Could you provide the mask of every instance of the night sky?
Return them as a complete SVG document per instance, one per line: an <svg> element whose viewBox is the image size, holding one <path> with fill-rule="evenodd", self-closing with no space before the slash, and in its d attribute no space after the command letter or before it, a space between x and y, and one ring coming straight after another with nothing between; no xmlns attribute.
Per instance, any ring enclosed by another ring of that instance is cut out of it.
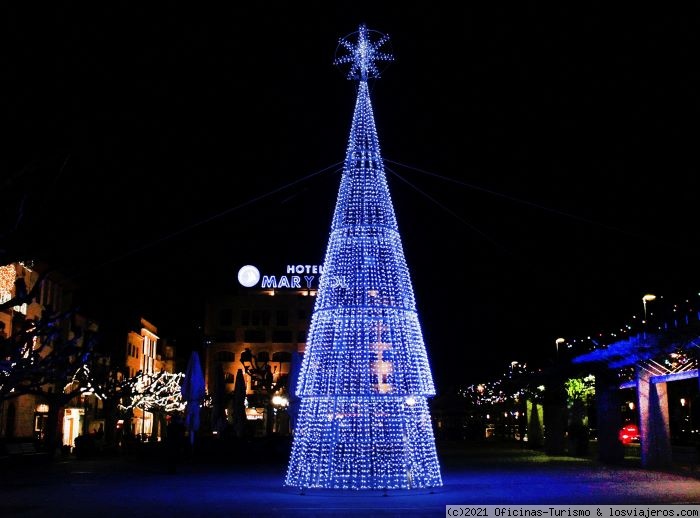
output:
<svg viewBox="0 0 700 518"><path fill-rule="evenodd" d="M355 31L360 23L390 35L396 59L371 86L377 127L429 355L439 389L502 372L511 359L543 364L554 357L556 337L590 333L618 325L642 311L641 295L649 292L672 298L699 291L697 142L699 114L697 13L638 6L616 12L606 7L507 7L431 2L334 2L322 7L267 2L257 6L239 2L218 6L56 5L39 9L13 6L6 19L5 126L1 179L3 249L44 259L80 283L84 305L108 325L129 311L141 313L187 350L190 333L201 317L205 295L233 285L238 267L250 263L281 269L285 264L322 263L340 176L334 170L298 181L344 159L356 89L332 64L338 38Z"/></svg>

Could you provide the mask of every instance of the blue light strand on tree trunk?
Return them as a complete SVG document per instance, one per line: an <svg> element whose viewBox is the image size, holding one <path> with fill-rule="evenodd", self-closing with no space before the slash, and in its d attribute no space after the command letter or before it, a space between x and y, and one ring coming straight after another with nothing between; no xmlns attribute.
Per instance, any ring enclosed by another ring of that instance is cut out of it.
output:
<svg viewBox="0 0 700 518"><path fill-rule="evenodd" d="M349 78L359 80L356 106L321 278L296 391L301 403L285 485L305 488L356 489L403 489L436 487L442 484L427 400L435 391L419 321L410 277L386 180L366 78L376 77L378 70L372 60L388 61L392 57L377 49L389 40L383 35L373 42L370 35L377 34L362 27L357 33L357 44L345 39L340 42L353 58L338 58L335 63L351 63Z"/></svg>

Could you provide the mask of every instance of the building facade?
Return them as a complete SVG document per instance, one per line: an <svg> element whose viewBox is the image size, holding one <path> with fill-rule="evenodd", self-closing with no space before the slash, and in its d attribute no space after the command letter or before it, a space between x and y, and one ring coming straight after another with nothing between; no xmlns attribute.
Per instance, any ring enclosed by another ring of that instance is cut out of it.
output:
<svg viewBox="0 0 700 518"><path fill-rule="evenodd" d="M76 348L81 348L91 334L97 332L97 324L79 313L68 313L72 306L75 286L57 272L41 273L47 271L46 265L20 262L0 266L0 305L19 297L23 299L20 303L0 311L0 333L5 338L16 336L23 329L30 329L34 323L45 315L67 315L55 317L52 322L58 328L58 335L51 339L36 337L30 351L5 350L2 355L10 359L20 353L23 358L32 358L32 363L39 364L53 352L55 340L72 342ZM84 417L87 403L82 396L71 399L62 396L70 392L70 384L62 387L47 381L61 376L59 372L52 371L32 392L0 401L0 438L10 441L16 439L44 441L49 431L62 434L61 443L72 445L74 438L87 430L87 423ZM79 367L72 368L70 364L77 361L77 355L61 358L67 362L63 380ZM27 376L31 375L27 368Z"/></svg>
<svg viewBox="0 0 700 518"><path fill-rule="evenodd" d="M48 413L48 406L33 395L23 395L0 403L0 437L11 439L15 437L32 437L41 434L46 425L45 417ZM61 291L55 287L49 288L50 281L45 280L45 288L41 289L39 302L35 299L31 304L24 303L20 305L10 307L0 312L0 333L5 337L9 337L19 330L26 320L32 320L39 317L45 309L41 302L52 303L55 308L61 308ZM39 274L31 267L22 263L14 263L0 267L0 303L9 302L16 294L15 281L20 280L27 289L31 290L39 278Z"/></svg>
<svg viewBox="0 0 700 518"><path fill-rule="evenodd" d="M227 404L226 413L228 424L232 421L232 397L237 375L241 375L245 381L247 433L257 435L279 434L288 435L291 431L286 408L289 401L289 377L293 355L304 351L309 324L315 301L316 289L280 289L267 289L251 288L212 297L207 301L204 328L206 339L204 369L208 394L213 394L223 377Z"/></svg>
<svg viewBox="0 0 700 518"><path fill-rule="evenodd" d="M140 374L144 382L138 387L141 391L146 389L145 384L161 372L173 373L175 363L173 346L160 340L157 327L144 318L141 318L136 329L130 330L127 335L126 347L124 360L125 370L124 375L130 379ZM129 432L134 436L139 436L142 440L151 439L158 440L164 435L165 416L142 408L137 405L133 409Z"/></svg>

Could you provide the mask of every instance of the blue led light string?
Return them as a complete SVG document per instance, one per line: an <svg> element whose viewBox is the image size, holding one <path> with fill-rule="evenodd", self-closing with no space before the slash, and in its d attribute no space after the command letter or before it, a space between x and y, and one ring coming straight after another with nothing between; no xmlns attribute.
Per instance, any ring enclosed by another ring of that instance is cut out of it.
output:
<svg viewBox="0 0 700 518"><path fill-rule="evenodd" d="M362 26L358 32L341 41L339 47L349 53L336 59L336 64L350 64L349 79L359 80L355 109L321 278L296 391L301 402L285 484L302 488L371 489L403 489L435 487L442 484L427 400L435 391L419 321L409 272L387 183L366 80L379 75L378 62L392 60L390 54L379 50L389 39Z"/></svg>

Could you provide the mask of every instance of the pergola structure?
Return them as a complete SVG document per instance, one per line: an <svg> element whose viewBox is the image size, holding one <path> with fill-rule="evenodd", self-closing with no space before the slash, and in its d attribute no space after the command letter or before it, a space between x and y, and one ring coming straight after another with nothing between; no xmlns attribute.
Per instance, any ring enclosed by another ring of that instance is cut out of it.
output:
<svg viewBox="0 0 700 518"><path fill-rule="evenodd" d="M623 451L617 435L621 423L619 389L636 388L638 410L642 465L646 467L660 467L670 465L672 459L668 392L667 383L692 378L698 379L698 359L700 351L700 313L693 310L690 300L686 300L683 307L674 304L663 318L650 322L643 320L639 330L605 346L600 346L589 352L572 358L573 364L592 364L597 366L596 395L598 410L599 454L602 461L622 460Z"/></svg>

